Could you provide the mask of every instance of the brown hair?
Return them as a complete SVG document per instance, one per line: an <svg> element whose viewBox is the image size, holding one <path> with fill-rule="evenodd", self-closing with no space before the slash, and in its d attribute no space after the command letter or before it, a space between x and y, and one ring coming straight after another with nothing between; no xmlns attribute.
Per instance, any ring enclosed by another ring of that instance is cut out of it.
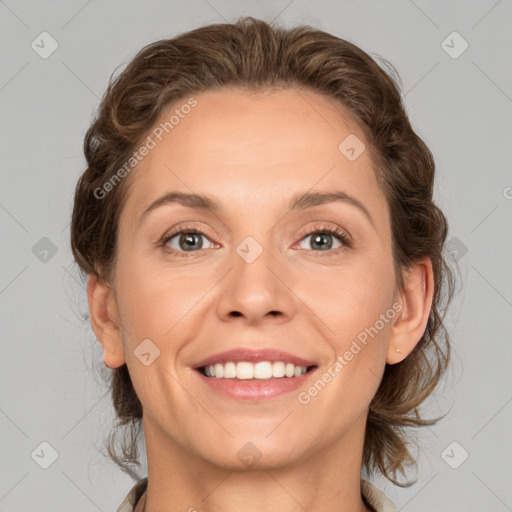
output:
<svg viewBox="0 0 512 512"><path fill-rule="evenodd" d="M251 17L245 17L233 24L215 24L199 28L170 39L157 41L144 47L117 77L112 76L95 118L85 137L84 148L88 166L76 187L71 229L71 248L81 271L111 283L114 276L117 241L117 226L126 195L126 178L110 190L107 199L99 198L96 191L115 176L148 134L162 114L172 103L205 90L236 86L256 91L278 87L301 88L315 92L343 106L364 130L375 167L376 176L388 200L391 216L393 253L398 285L403 290L402 274L418 258L426 256L432 260L435 284L433 302L424 334L412 353L400 363L386 366L381 384L370 405L364 443L363 466L370 474L376 470L398 485L397 474L416 462L409 451L408 427L434 424L439 418L428 420L420 417L418 407L434 389L448 366L450 351L449 341L442 314L453 294L454 277L442 254L448 226L445 217L432 200L435 166L431 152L411 127L401 97L397 74L388 62L381 59L397 78L384 71L368 54L349 42L309 26L285 29ZM114 370L110 385L117 421L107 446L110 457L125 471L133 476L130 464L140 465L136 441L141 428L142 409L125 364ZM121 454L116 453L114 447L115 430L128 426L128 436L123 438Z"/></svg>

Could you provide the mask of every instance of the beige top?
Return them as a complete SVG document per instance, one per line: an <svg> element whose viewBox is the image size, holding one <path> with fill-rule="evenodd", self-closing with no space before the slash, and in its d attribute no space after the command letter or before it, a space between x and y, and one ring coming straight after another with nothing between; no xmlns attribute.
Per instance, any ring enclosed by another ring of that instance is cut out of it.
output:
<svg viewBox="0 0 512 512"><path fill-rule="evenodd" d="M374 509L374 512L398 512L398 509L381 490L371 483L365 480L361 480L361 489L363 498L367 504ZM116 512L142 512L146 500L147 476L137 482L128 493Z"/></svg>

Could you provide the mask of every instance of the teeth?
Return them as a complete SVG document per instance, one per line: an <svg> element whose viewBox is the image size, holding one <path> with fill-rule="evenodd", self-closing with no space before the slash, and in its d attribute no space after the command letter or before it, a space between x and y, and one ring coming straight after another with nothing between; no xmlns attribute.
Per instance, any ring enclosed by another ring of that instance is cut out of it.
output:
<svg viewBox="0 0 512 512"><path fill-rule="evenodd" d="M224 365L224 369L223 374L224 372L224 378L236 378L237 376L237 372L235 363L231 362L229 362Z"/></svg>
<svg viewBox="0 0 512 512"><path fill-rule="evenodd" d="M253 379L254 375L254 367L252 363L246 362L238 362L236 366L236 377L239 379ZM213 375L217 378L221 378L221 376L217 377L217 372Z"/></svg>
<svg viewBox="0 0 512 512"><path fill-rule="evenodd" d="M214 369L214 375L220 377L218 378L222 378L224 373L224 366L221 364L215 364Z"/></svg>
<svg viewBox="0 0 512 512"><path fill-rule="evenodd" d="M264 361L255 363L241 361L239 362L227 362L223 364L218 363L204 368L206 376L217 378L236 378L240 380L249 380L254 379L263 380L272 378L293 377L297 377L306 373L308 367L302 366L296 366L291 363L286 363L281 361L273 362Z"/></svg>

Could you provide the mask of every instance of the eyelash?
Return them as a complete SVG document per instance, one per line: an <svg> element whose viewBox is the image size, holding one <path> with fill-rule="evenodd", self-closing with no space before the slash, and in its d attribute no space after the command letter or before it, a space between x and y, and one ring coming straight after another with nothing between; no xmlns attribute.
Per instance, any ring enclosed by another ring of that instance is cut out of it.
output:
<svg viewBox="0 0 512 512"><path fill-rule="evenodd" d="M329 234L334 236L345 246L325 252L331 253L352 248L352 244L347 234L339 228L321 224L315 225L309 230L301 235L300 241L313 234ZM178 234L183 234L192 233L201 235L209 238L209 236L203 231L194 226L186 225L177 228L169 234L165 234L157 244L167 253L179 257L188 257L187 251L175 251L177 250L167 248L167 243ZM322 251L311 251L314 252L324 252ZM190 251L194 253L198 251Z"/></svg>

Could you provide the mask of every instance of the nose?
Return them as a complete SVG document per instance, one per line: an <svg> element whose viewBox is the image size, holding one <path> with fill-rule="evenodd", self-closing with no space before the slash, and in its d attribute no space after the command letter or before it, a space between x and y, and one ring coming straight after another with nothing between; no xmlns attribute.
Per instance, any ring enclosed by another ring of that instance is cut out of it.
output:
<svg viewBox="0 0 512 512"><path fill-rule="evenodd" d="M232 257L232 268L226 277L221 283L221 292L217 307L219 317L225 321L231 321L235 318L240 318L237 321L251 325L256 325L267 322L279 323L288 321L294 316L296 309L294 295L286 281L291 281L290 270L274 253L271 249L263 247L254 240L249 238L238 246Z"/></svg>

